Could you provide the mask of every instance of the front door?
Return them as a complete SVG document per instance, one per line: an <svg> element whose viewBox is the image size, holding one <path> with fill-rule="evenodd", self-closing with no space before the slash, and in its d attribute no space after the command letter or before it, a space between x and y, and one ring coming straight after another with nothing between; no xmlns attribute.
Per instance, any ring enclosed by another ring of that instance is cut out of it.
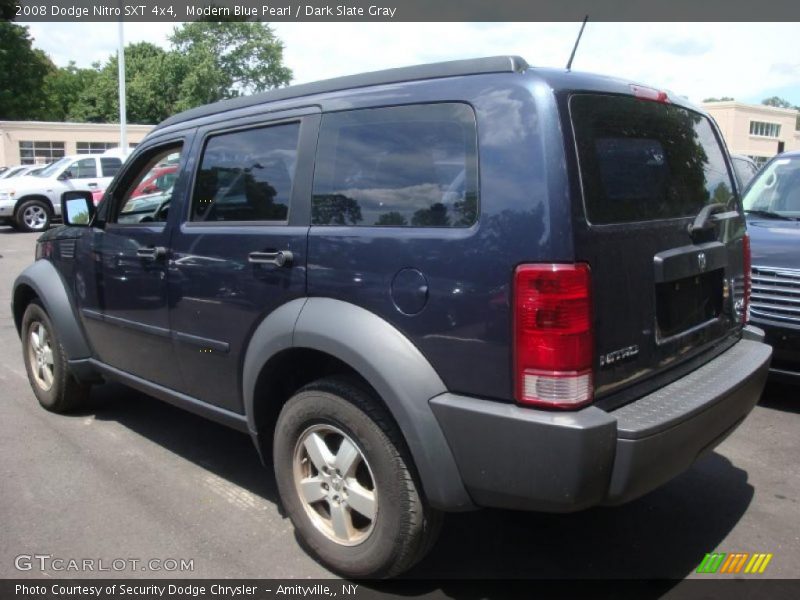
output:
<svg viewBox="0 0 800 600"><path fill-rule="evenodd" d="M182 189L179 185L159 193L132 198L132 191L154 170L165 164L180 162L186 140L179 139L167 142L137 155L106 196L109 205L103 208L104 226L95 232L93 242L94 258L91 277L95 278L94 284L85 286L96 291L82 307L81 314L99 359L114 368L173 389L181 389L181 377L175 363L169 324L167 269L171 228L167 220L171 206L178 203Z"/></svg>
<svg viewBox="0 0 800 600"><path fill-rule="evenodd" d="M265 124L264 119L233 122L199 131L197 145L202 151L194 179L190 202L174 235L170 265L170 318L178 361L184 376L186 394L235 412L243 412L240 374L247 342L260 321L279 306L306 293L306 253L309 203L314 146L319 117L306 111L288 113Z"/></svg>

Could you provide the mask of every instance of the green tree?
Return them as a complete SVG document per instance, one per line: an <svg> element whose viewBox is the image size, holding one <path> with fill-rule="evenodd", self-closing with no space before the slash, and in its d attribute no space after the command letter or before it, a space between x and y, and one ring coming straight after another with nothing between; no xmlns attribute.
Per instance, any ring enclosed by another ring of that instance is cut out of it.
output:
<svg viewBox="0 0 800 600"><path fill-rule="evenodd" d="M0 0L0 18L5 21L10 21L14 20L16 16L16 12L18 3L17 0Z"/></svg>
<svg viewBox="0 0 800 600"><path fill-rule="evenodd" d="M408 224L406 219L400 212L394 211L381 214L375 224L378 226L405 226Z"/></svg>
<svg viewBox="0 0 800 600"><path fill-rule="evenodd" d="M178 111L179 86L186 73L186 62L176 53L166 51L150 43L142 42L125 46L127 120L136 123L155 124ZM118 57L112 54L98 73L93 85L83 91L71 112L74 116L90 121L117 121L119 113L118 78Z"/></svg>
<svg viewBox="0 0 800 600"><path fill-rule="evenodd" d="M703 102L716 102L729 101L733 101L734 99L735 98L731 97L724 96L719 98L714 97L710 97L703 100Z"/></svg>
<svg viewBox="0 0 800 600"><path fill-rule="evenodd" d="M782 98L777 96L772 96L761 101L762 105L783 108L792 108L792 105L786 100Z"/></svg>
<svg viewBox="0 0 800 600"><path fill-rule="evenodd" d="M49 117L49 100L44 91L45 80L56 68L44 52L33 48L32 41L27 28L7 21L0 21L0 119L18 120L45 119Z"/></svg>
<svg viewBox="0 0 800 600"><path fill-rule="evenodd" d="M285 85L291 81L292 73L283 63L283 44L274 34L268 24L257 22L207 22L197 21L183 24L175 29L170 39L173 51L180 55L185 62L183 79L179 82L179 109L185 109L227 98L263 91Z"/></svg>
<svg viewBox="0 0 800 600"><path fill-rule="evenodd" d="M44 92L47 98L49 115L47 120L60 121L68 120L75 121L91 120L84 117L87 112L81 105L81 100L84 96L86 91L94 88L98 77L99 65L92 68L78 68L73 60L68 66L56 69L49 73L44 82Z"/></svg>

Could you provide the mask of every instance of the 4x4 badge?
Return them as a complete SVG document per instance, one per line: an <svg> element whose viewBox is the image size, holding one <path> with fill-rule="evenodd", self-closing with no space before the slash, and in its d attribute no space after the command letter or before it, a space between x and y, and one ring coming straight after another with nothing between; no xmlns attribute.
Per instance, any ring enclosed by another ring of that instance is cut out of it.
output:
<svg viewBox="0 0 800 600"><path fill-rule="evenodd" d="M700 252L697 256L698 266L701 271L705 271L707 266L707 261L706 256L704 252Z"/></svg>

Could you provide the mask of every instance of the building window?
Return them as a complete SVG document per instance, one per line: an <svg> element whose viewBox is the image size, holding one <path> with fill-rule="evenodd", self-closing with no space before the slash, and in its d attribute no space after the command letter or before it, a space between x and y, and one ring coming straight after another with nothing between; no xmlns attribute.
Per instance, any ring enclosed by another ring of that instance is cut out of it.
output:
<svg viewBox="0 0 800 600"><path fill-rule="evenodd" d="M64 142L39 141L19 141L20 160L21 164L26 165L51 163L65 156L65 146Z"/></svg>
<svg viewBox="0 0 800 600"><path fill-rule="evenodd" d="M774 138L778 138L780 134L781 124L754 121L750 121L750 135Z"/></svg>
<svg viewBox="0 0 800 600"><path fill-rule="evenodd" d="M748 157L749 158L753 160L759 168L763 166L769 159L769 157L752 155L747 155Z"/></svg>
<svg viewBox="0 0 800 600"><path fill-rule="evenodd" d="M118 147L118 144L114 142L77 142L76 147L78 154L101 154L107 150Z"/></svg>

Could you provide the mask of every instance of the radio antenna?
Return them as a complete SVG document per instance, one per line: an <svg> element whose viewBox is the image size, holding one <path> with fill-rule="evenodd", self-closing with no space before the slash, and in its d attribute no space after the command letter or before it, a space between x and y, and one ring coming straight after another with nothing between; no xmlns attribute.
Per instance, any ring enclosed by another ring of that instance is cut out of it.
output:
<svg viewBox="0 0 800 600"><path fill-rule="evenodd" d="M588 20L588 13L583 21L572 51L570 57L566 66L566 70L569 71L571 70L572 63L574 59L576 51L580 42L585 26Z"/></svg>

